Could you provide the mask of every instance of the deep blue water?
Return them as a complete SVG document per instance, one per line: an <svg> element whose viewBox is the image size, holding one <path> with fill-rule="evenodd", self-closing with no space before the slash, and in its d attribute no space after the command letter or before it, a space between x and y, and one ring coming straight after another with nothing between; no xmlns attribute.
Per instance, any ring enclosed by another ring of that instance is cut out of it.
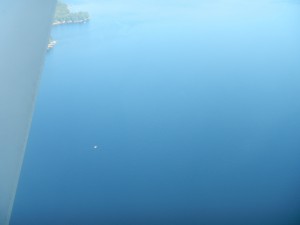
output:
<svg viewBox="0 0 300 225"><path fill-rule="evenodd" d="M138 1L134 0L122 1L77 1L72 8L90 11L92 18L89 24L54 27L53 36L59 43L47 56L29 142L11 224L16 225L208 225L214 224L229 225L280 225L299 224L300 200L300 2L267 0L257 1Z"/></svg>

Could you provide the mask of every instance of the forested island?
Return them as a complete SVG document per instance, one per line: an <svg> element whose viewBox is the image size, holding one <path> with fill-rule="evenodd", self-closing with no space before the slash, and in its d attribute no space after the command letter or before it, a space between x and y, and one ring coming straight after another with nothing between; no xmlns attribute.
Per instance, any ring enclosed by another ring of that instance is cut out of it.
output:
<svg viewBox="0 0 300 225"><path fill-rule="evenodd" d="M89 21L90 17L88 12L84 12L80 11L81 12L71 12L68 5L62 2L58 2L57 5L54 17L53 24L54 26L59 25L66 24L85 23ZM52 49L56 44L57 42L50 37L48 45L48 50Z"/></svg>
<svg viewBox="0 0 300 225"><path fill-rule="evenodd" d="M81 12L83 11L77 12L71 12L68 5L62 2L58 2L57 5L53 23L53 25L67 24L74 23L84 23L88 21L90 17L88 12Z"/></svg>

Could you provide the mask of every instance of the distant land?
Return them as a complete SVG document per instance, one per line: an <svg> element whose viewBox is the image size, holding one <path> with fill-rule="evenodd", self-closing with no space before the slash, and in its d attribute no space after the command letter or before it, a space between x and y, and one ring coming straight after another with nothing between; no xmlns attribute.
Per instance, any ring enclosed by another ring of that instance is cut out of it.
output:
<svg viewBox="0 0 300 225"><path fill-rule="evenodd" d="M68 5L62 2L58 2L57 5L54 17L53 24L54 26L66 24L85 23L89 21L90 17L88 12L81 12L83 11L77 12L71 12ZM52 49L57 43L52 37L50 37L48 45L48 50Z"/></svg>
<svg viewBox="0 0 300 225"><path fill-rule="evenodd" d="M54 19L53 25L57 25L75 23L84 23L88 21L90 17L88 12L81 12L83 11L77 12L71 12L68 5L64 3L58 1L55 14Z"/></svg>

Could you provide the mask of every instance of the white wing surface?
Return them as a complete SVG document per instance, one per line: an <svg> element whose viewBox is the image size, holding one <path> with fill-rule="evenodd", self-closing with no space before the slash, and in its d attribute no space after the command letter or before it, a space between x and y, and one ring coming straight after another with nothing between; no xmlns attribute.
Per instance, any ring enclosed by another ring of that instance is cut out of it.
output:
<svg viewBox="0 0 300 225"><path fill-rule="evenodd" d="M30 126L41 72L53 16L56 0L0 0L0 225L8 225L11 213L18 182Z"/></svg>

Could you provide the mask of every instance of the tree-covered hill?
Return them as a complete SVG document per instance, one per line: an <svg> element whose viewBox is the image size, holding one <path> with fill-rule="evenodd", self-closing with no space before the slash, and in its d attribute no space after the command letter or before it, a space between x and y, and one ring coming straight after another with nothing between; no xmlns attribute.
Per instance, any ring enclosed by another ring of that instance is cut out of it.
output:
<svg viewBox="0 0 300 225"><path fill-rule="evenodd" d="M84 23L88 21L89 19L89 13L87 12L71 12L68 5L62 2L58 2L57 5L53 22L53 25L67 24L76 23ZM48 44L48 50L52 49L56 44L57 42L50 37Z"/></svg>
<svg viewBox="0 0 300 225"><path fill-rule="evenodd" d="M85 22L89 20L89 13L87 12L71 12L67 4L66 4L62 2L58 2L54 18L54 20L53 24L55 25L67 23L80 23Z"/></svg>

